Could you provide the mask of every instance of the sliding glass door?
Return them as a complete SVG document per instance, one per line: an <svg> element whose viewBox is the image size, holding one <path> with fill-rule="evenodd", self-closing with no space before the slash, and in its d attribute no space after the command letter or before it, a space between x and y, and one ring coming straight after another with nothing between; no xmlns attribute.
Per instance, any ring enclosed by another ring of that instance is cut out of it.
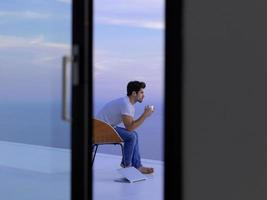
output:
<svg viewBox="0 0 267 200"><path fill-rule="evenodd" d="M71 79L72 57L73 49L72 24L76 22L72 20L73 7L71 0L29 0L25 1L11 0L0 2L0 9L0 116L0 177L1 199L18 200L71 200L72 182L77 180L71 178L71 161L76 155L71 155L72 151L71 132L75 134L75 129L82 130L85 122L77 124L78 117L72 121L75 127L71 128L71 113L78 112L76 104L71 107L72 100L71 89L75 92L76 100L84 91L76 92L83 82L76 82L75 87L71 87L75 78ZM83 65L76 65L76 71L82 71ZM85 164L79 157L76 164ZM75 47L79 50L79 40ZM79 73L74 76L79 78ZM81 103L79 107L85 107Z"/></svg>

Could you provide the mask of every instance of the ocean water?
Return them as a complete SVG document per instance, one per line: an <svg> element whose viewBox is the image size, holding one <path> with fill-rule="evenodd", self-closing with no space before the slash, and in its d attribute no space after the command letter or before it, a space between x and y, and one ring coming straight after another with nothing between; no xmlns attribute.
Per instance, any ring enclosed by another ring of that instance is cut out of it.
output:
<svg viewBox="0 0 267 200"><path fill-rule="evenodd" d="M39 145L55 147L64 148L70 148L70 123L64 122L61 118L61 105L57 103L9 103L5 104L0 102L0 140L7 141Z"/></svg>
<svg viewBox="0 0 267 200"><path fill-rule="evenodd" d="M61 119L61 105L57 103L0 103L0 140L30 144L64 148L70 148L70 124ZM145 158L159 160L163 160L163 106L159 103L155 104L156 111L146 120L142 126L138 128L140 150L142 158ZM100 145L98 152L121 155L120 146L108 145ZM144 105L136 105L136 118L143 112ZM96 113L105 103L98 103L94 105L94 112Z"/></svg>

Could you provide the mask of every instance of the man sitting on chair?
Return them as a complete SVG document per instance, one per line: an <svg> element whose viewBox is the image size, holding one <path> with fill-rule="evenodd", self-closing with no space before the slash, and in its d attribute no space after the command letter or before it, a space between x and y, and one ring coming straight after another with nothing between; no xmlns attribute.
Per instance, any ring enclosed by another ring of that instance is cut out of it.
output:
<svg viewBox="0 0 267 200"><path fill-rule="evenodd" d="M141 173L148 174L153 173L154 169L149 167L142 166L141 161L140 152L139 154L138 136L137 131L133 131L140 126L145 120L148 117L154 112L153 108L146 106L142 115L138 119L134 120L134 115L135 111L134 104L137 102L141 103L144 98L144 89L147 85L143 82L135 81L130 81L127 86L127 96L116 99L111 101L104 106L97 115L96 118L105 122L113 126L120 136L124 141L124 153L121 164L122 167L127 167L132 166L138 169ZM122 122L126 128L116 126Z"/></svg>

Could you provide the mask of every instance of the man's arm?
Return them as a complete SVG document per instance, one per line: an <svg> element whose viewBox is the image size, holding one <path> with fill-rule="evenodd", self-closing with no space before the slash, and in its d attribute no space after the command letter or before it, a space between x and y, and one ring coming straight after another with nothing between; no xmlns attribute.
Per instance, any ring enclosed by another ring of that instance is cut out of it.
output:
<svg viewBox="0 0 267 200"><path fill-rule="evenodd" d="M135 120L130 116L126 115L122 115L122 120L125 127L128 131L133 131L141 125L145 120L145 119L151 115L153 111L150 108L146 107L142 115L136 120Z"/></svg>

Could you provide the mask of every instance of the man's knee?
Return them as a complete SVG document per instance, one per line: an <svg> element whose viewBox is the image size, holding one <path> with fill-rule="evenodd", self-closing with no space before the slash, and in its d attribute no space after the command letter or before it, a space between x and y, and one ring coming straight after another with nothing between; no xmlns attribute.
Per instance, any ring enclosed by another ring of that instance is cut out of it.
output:
<svg viewBox="0 0 267 200"><path fill-rule="evenodd" d="M135 142L137 139L137 135L135 131L131 131L133 132L129 132L129 137L128 135L129 139L130 140Z"/></svg>
<svg viewBox="0 0 267 200"><path fill-rule="evenodd" d="M135 135L135 139L138 140L138 133L136 131L132 131L131 134Z"/></svg>

